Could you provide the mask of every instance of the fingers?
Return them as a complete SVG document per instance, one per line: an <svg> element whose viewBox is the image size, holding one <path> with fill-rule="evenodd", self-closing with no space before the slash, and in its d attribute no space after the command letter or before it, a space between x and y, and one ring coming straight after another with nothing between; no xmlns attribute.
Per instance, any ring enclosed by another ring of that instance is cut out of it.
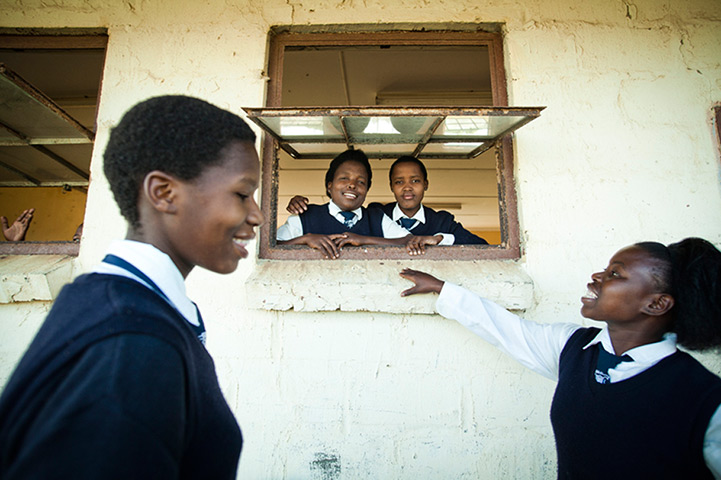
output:
<svg viewBox="0 0 721 480"><path fill-rule="evenodd" d="M400 296L404 297L412 295L418 293L417 291L417 287L415 286L412 287L401 292Z"/></svg>
<svg viewBox="0 0 721 480"><path fill-rule="evenodd" d="M286 208L287 211L292 214L299 215L306 211L309 200L308 198L301 196L294 196L289 202L288 206Z"/></svg>
<svg viewBox="0 0 721 480"><path fill-rule="evenodd" d="M421 293L428 293L432 292L439 293L444 285L444 282L431 275L424 272L414 270L406 268L400 272L400 276L411 281L416 285L408 289L401 292L401 296L406 296Z"/></svg>
<svg viewBox="0 0 721 480"><path fill-rule="evenodd" d="M347 233L337 234L331 235L335 244L339 249L347 245L351 245L351 246L355 245L355 239L354 235L346 232Z"/></svg>
<svg viewBox="0 0 721 480"><path fill-rule="evenodd" d="M398 274L402 277L408 280L415 282L416 280L416 276L422 272L408 268L405 268Z"/></svg>
<svg viewBox="0 0 721 480"><path fill-rule="evenodd" d="M8 220L5 216L1 216L3 217L0 217L0 221L4 230L7 230L9 227Z"/></svg>
<svg viewBox="0 0 721 480"><path fill-rule="evenodd" d="M407 252L412 256L425 254L425 247L423 243L418 239L421 237L415 238L415 237L409 241L406 245Z"/></svg>
<svg viewBox="0 0 721 480"><path fill-rule="evenodd" d="M32 219L34 211L34 208L30 208L32 209L27 209L23 211L16 221L17 222L24 224L22 225L27 225Z"/></svg>
<svg viewBox="0 0 721 480"><path fill-rule="evenodd" d="M325 258L330 259L335 259L339 258L340 254L339 248L332 239L328 237L321 238L321 248L325 255Z"/></svg>

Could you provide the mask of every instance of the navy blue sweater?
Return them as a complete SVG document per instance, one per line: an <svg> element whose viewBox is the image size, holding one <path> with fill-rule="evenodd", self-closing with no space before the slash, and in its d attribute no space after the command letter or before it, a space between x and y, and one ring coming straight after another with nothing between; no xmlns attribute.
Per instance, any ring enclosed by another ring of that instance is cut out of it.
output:
<svg viewBox="0 0 721 480"><path fill-rule="evenodd" d="M0 399L0 477L6 480L60 478L87 479L235 479L242 440L238 425L219 388L213 361L185 319L159 296L133 280L113 275L90 274L81 276L62 290L46 320L10 379Z"/></svg>
<svg viewBox="0 0 721 480"><path fill-rule="evenodd" d="M473 234L464 228L460 223L455 221L454 216L450 213L444 210L436 211L423 205L426 223L417 223L415 227L411 230L411 234L419 236L424 235L435 235L439 233L453 234L455 238L454 244L458 245L463 244L489 244L486 240ZM387 216L392 217L396 202L394 202L384 205L377 203L369 204L369 209L380 207Z"/></svg>
<svg viewBox="0 0 721 480"><path fill-rule="evenodd" d="M308 210L299 215L303 229L304 234L308 233L329 235L350 232L360 235L369 236L384 237L382 226L383 212L378 209L367 209L362 207L363 214L361 219L357 221L353 227L349 229L329 213L328 208L328 203L322 205L308 204Z"/></svg>
<svg viewBox="0 0 721 480"><path fill-rule="evenodd" d="M703 439L711 417L721 402L721 380L689 355L680 351L664 359L649 369L629 379L609 384L599 384L593 379L598 353L596 348L582 349L600 330L596 328L584 328L575 332L564 347L560 357L559 378L551 409L551 418L556 440L558 459L558 478L563 479L690 479L713 478L703 459Z"/></svg>

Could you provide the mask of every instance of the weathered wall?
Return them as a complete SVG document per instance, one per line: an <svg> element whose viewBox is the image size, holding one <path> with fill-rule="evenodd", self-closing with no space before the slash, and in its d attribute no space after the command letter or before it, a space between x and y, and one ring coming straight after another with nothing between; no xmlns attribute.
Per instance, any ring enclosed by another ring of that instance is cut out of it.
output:
<svg viewBox="0 0 721 480"><path fill-rule="evenodd" d="M721 101L721 8L718 0L602 2L524 0L250 1L246 2L146 0L124 2L91 0L2 0L0 27L108 27L109 39L83 244L77 267L81 272L99 260L107 243L125 233L101 171L101 155L110 128L130 105L155 94L180 93L202 97L231 110L264 104L267 34L271 26L336 24L494 22L503 23L510 105L546 105L542 117L522 129L515 138L516 176L524 254L520 264L532 279L536 303L525 314L536 321L579 320L579 299L591 272L600 269L617 248L645 238L668 242L696 234L721 245L721 200L718 148L710 120L712 104ZM198 301L208 322L209 348L215 358L223 387L247 438L238 473L243 478L438 478L552 478L556 475L553 437L547 417L554 384L518 366L452 322L430 315L354 313L266 312L247 308L243 281L255 270L256 260L249 259L233 275L223 277L200 270L188 278L189 295ZM47 303L0 304L1 382L47 310ZM387 298L396 312L404 282L399 278ZM719 361L708 355L703 361L721 373ZM299 285L315 279L297 278Z"/></svg>

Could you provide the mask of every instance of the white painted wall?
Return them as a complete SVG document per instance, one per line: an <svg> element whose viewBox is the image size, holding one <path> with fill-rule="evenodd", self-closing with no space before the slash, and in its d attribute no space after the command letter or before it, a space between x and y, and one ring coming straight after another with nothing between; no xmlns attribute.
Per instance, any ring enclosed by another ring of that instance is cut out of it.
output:
<svg viewBox="0 0 721 480"><path fill-rule="evenodd" d="M580 2L573 0L391 0L223 1L5 0L0 11L0 28L108 27L109 39L85 227L77 271L85 271L99 259L110 240L124 236L124 227L102 174L102 153L110 128L131 105L150 96L172 93L191 94L238 112L241 106L263 106L267 36L270 26L369 23L503 22L510 105L547 105L542 117L523 128L515 138L516 174L524 255L519 263L533 281L535 302L525 315L537 321L580 321L578 300L592 271L600 269L615 250L631 242L652 239L669 242L696 234L721 245L721 190L718 143L711 121L711 108L721 97L721 5L717 0ZM355 312L273 312L246 308L244 281L256 268L256 259L248 259L229 277L196 270L188 279L189 293L200 305L208 324L209 348L215 358L221 382L246 438L238 476L251 479L462 478L555 478L555 451L548 416L553 383L521 368L455 324L432 315ZM48 309L49 302L0 304L0 381L4 382ZM404 300L394 295L407 285L399 278L388 290L387 311L402 311ZM702 360L718 373L721 363L710 355ZM453 281L474 285L475 279L458 275ZM295 280L298 284L315 282L311 275ZM483 262L478 262L475 275L484 277ZM410 260L397 266L418 265Z"/></svg>

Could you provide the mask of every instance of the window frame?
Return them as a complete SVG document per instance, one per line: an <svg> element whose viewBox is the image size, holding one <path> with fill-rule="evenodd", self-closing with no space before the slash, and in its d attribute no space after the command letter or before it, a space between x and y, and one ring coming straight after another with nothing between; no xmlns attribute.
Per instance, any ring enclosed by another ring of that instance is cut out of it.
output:
<svg viewBox="0 0 721 480"><path fill-rule="evenodd" d="M432 31L383 31L379 32L327 33L300 33L286 32L271 34L268 63L267 107L280 107L282 95L283 55L286 47L309 46L437 45L460 46L484 46L488 48L490 67L493 106L508 106L508 101L503 53L503 38L500 33ZM447 260L516 259L520 258L520 240L517 203L513 170L513 152L511 139L507 135L496 146L496 168L499 191L499 213L502 241L500 245L462 245L427 248L423 258L429 260ZM320 258L318 252L305 246L277 245L274 235L276 228L270 224L277 221L278 203L278 147L275 140L269 135L264 135L262 158L262 178L261 207L270 217L260 229L259 259L278 260L316 260ZM410 259L404 247L375 246L345 247L341 260L368 259Z"/></svg>
<svg viewBox="0 0 721 480"><path fill-rule="evenodd" d="M17 34L4 32L0 34L0 49L53 50L92 49L103 49L107 52L108 36L104 29L92 29L86 32L73 28L72 32L54 31L43 30L37 34ZM70 241L48 241L44 242L28 241L15 242L5 241L0 242L0 255L62 255L77 256L79 252L79 242ZM98 104L102 89L102 72L98 93Z"/></svg>

